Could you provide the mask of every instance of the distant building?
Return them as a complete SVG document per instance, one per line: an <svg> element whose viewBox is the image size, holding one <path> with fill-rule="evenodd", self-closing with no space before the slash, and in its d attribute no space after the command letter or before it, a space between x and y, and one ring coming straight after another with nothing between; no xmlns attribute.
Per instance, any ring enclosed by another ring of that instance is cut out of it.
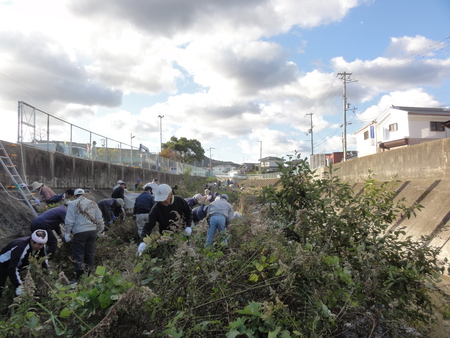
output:
<svg viewBox="0 0 450 338"><path fill-rule="evenodd" d="M358 156L361 157L393 149L412 145L449 137L450 131L443 124L448 122L450 117L450 108L405 107L392 105L385 113L355 133L357 141L357 146Z"/></svg>
<svg viewBox="0 0 450 338"><path fill-rule="evenodd" d="M212 163L211 163L214 175L226 174L230 171L236 170L239 166L238 164L228 161L212 161Z"/></svg>
<svg viewBox="0 0 450 338"><path fill-rule="evenodd" d="M283 164L285 161L284 159L277 157L268 156L260 159L258 165L261 163L261 168L262 172L264 172L278 170L278 163L279 163Z"/></svg>

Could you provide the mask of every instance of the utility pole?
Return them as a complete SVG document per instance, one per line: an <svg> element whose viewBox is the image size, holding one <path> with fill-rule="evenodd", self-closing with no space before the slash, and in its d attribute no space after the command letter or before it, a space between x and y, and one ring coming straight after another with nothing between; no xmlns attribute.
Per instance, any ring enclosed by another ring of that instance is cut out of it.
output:
<svg viewBox="0 0 450 338"><path fill-rule="evenodd" d="M260 158L259 162L260 162L259 169L259 173L261 176L262 172L262 168L261 167L262 163L261 159L262 161L262 141L258 141L260 144Z"/></svg>
<svg viewBox="0 0 450 338"><path fill-rule="evenodd" d="M311 115L310 116L310 123L311 127L308 131L311 135L311 156L314 155L313 146L313 124L312 117L313 113L308 113L310 114L305 114L305 116Z"/></svg>
<svg viewBox="0 0 450 338"><path fill-rule="evenodd" d="M158 118L160 118L160 154L162 151L162 117L163 119L164 115L158 115Z"/></svg>
<svg viewBox="0 0 450 338"><path fill-rule="evenodd" d="M341 77L340 78L343 82L343 111L344 115L343 122L343 135L343 161L345 162L347 159L347 134L346 130L347 126L346 115L347 107L346 86L347 82L351 83L352 82L357 82L357 80L350 79L350 76L353 74L344 72L343 73L339 73L336 75Z"/></svg>
<svg viewBox="0 0 450 338"><path fill-rule="evenodd" d="M209 163L209 169L210 173L209 177L212 177L212 172L211 157L211 150L216 148L210 147L209 150L210 154L209 159L210 160Z"/></svg>
<svg viewBox="0 0 450 338"><path fill-rule="evenodd" d="M133 165L133 149L132 142L133 138L135 138L131 132L130 134L130 147L131 145L130 151L131 149L130 153L131 157L130 158L130 163L132 167Z"/></svg>

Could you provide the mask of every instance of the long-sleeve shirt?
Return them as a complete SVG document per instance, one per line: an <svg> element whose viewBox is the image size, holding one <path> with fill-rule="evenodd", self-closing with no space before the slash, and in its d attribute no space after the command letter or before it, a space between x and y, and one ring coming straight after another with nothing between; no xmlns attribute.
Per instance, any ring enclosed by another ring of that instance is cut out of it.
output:
<svg viewBox="0 0 450 338"><path fill-rule="evenodd" d="M124 199L124 197L125 189L121 186L119 184L119 187L115 188L111 196L113 198L120 198Z"/></svg>
<svg viewBox="0 0 450 338"><path fill-rule="evenodd" d="M48 210L34 218L31 224L31 227L39 226L39 228L48 231L54 230L61 237L61 231L60 224L65 222L65 219L67 211L66 207L63 205L60 206L56 207Z"/></svg>
<svg viewBox="0 0 450 338"><path fill-rule="evenodd" d="M95 202L88 199L82 196L75 200L68 203L67 212L65 219L65 229L66 233L79 233L83 232L96 230L103 233L104 228L104 224L102 214L98 206Z"/></svg>
<svg viewBox="0 0 450 338"><path fill-rule="evenodd" d="M209 205L203 205L205 204L193 209L192 211L193 217L193 221L196 222L203 220L206 216Z"/></svg>
<svg viewBox="0 0 450 338"><path fill-rule="evenodd" d="M183 228L191 226L192 220L192 211L186 201L182 197L173 195L173 200L171 204L167 206L162 205L161 203L156 203L151 210L149 214L149 221L145 225L141 237L143 238L152 232L153 228L159 223L159 228L160 232L165 230L169 230L169 226L177 224L180 216L182 220L181 223L182 230Z"/></svg>
<svg viewBox="0 0 450 338"><path fill-rule="evenodd" d="M149 213L156 202L155 203L154 197L153 195L147 192L143 192L136 198L133 211L134 214L140 214Z"/></svg>
<svg viewBox="0 0 450 338"><path fill-rule="evenodd" d="M42 185L39 189L38 191L41 196L41 200L44 202L46 202L56 194L52 189L44 185Z"/></svg>
<svg viewBox="0 0 450 338"><path fill-rule="evenodd" d="M112 220L112 215L120 215L122 212L122 208L120 204L118 203L116 199L110 198L112 199L106 199L100 200L97 204L103 216L104 221L107 222L111 222Z"/></svg>
<svg viewBox="0 0 450 338"><path fill-rule="evenodd" d="M225 217L227 220L227 224L231 223L234 217L234 214L232 206L226 199L221 198L221 199L215 201L210 204L208 209L207 216L221 215Z"/></svg>
<svg viewBox="0 0 450 338"><path fill-rule="evenodd" d="M0 252L0 264L2 268L1 270L6 271L12 283L16 288L22 284L22 281L19 273L21 268L26 267L29 263L29 256L42 257L46 256L45 247L40 250L33 253L30 243L30 237L24 237L15 239L5 246ZM48 267L48 263L45 259L42 264L43 267Z"/></svg>

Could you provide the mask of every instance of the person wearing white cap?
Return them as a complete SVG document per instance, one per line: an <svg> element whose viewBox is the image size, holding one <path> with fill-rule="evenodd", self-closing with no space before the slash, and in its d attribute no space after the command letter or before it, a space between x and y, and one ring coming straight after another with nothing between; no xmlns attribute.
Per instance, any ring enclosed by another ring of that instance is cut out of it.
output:
<svg viewBox="0 0 450 338"><path fill-rule="evenodd" d="M170 226L174 225L179 227L184 231L186 235L190 235L192 230L191 228L192 222L192 210L182 196L175 196L171 187L166 184L160 184L153 192L153 194L157 203L153 206L149 214L149 219L147 223L145 223L141 236L142 239L152 232L157 222L159 225L159 230L161 233L165 230L170 230ZM138 251L140 253L144 250L146 245L143 241L139 246Z"/></svg>
<svg viewBox="0 0 450 338"><path fill-rule="evenodd" d="M65 237L66 242L72 241L72 253L76 275L76 283L85 271L90 272L94 267L94 257L97 237L103 236L104 224L102 214L96 202L89 199L84 196L85 192L83 189L76 189L74 193L75 200L68 202L68 207L65 219Z"/></svg>
<svg viewBox="0 0 450 338"><path fill-rule="evenodd" d="M185 199L188 204L192 210L194 207L201 204L206 200L202 195L202 194L197 193L199 194L196 194L192 197L191 198L187 198Z"/></svg>
<svg viewBox="0 0 450 338"><path fill-rule="evenodd" d="M216 231L217 229L221 233L225 231L227 225L231 224L234 217L234 214L232 206L228 200L228 195L222 194L219 199L216 200L210 204L207 213L207 217L209 220L209 226L207 234L207 238L204 246L206 247L212 245ZM224 240L225 245L229 244L228 243L226 237Z"/></svg>
<svg viewBox="0 0 450 338"><path fill-rule="evenodd" d="M32 257L42 258L46 256L45 244L47 243L48 235L46 231L42 229L37 229L29 236L15 239L5 246L0 252L0 295L5 285L8 276L15 289L16 296L24 294L24 291L22 287L22 282L20 274L20 270L29 264L30 255ZM47 260L44 260L42 264L43 268L49 268Z"/></svg>

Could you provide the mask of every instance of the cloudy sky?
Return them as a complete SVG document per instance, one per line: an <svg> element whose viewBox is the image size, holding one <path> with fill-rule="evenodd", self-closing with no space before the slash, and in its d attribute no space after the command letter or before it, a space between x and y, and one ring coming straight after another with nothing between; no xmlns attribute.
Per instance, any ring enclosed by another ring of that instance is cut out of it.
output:
<svg viewBox="0 0 450 338"><path fill-rule="evenodd" d="M101 135L126 143L143 144L153 152L159 151L161 125L163 143L173 136L199 140L208 156L221 161L258 162L262 143L262 155L282 157L297 151L308 157L311 152L311 116L314 153L342 151L343 119L343 82L338 73L352 73L347 84L347 101L351 104L347 116L347 141L349 150L357 149L353 134L392 105L435 107L450 107L450 2L446 0L158 0L71 0L0 0L0 114L3 125L0 140L17 141L17 101L23 101L41 110Z"/></svg>

